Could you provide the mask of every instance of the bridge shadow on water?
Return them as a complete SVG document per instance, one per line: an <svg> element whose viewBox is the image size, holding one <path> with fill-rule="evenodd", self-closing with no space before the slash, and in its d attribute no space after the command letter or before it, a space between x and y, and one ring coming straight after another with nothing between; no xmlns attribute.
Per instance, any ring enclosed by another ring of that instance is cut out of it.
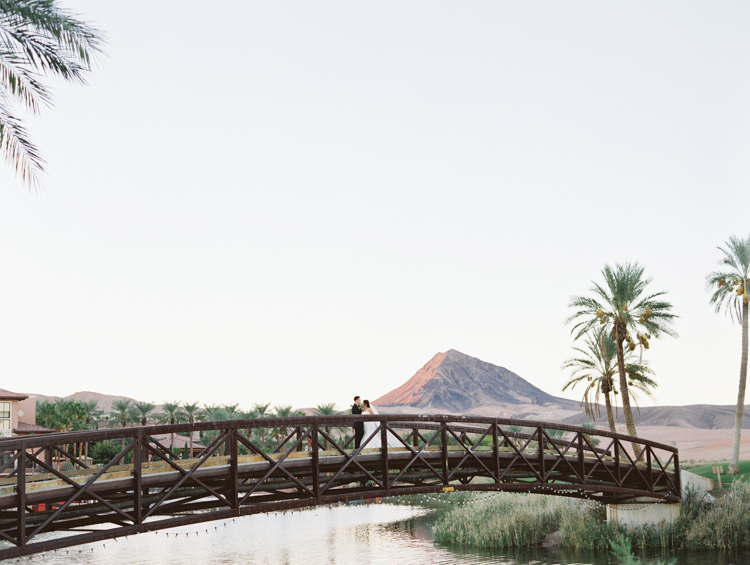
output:
<svg viewBox="0 0 750 565"><path fill-rule="evenodd" d="M382 414L378 415L277 418L141 427L0 439L0 559L53 550L118 537L246 515L294 509L369 498L456 491L490 491L527 492L592 499L603 503L619 503L643 497L676 503L680 496L678 453L675 447L604 431L551 423L479 417ZM82 456L83 446L102 441L119 442L119 453L95 466ZM198 432L211 439L197 452L176 452L165 437ZM377 421L377 429L356 448L340 439L355 421Z"/></svg>

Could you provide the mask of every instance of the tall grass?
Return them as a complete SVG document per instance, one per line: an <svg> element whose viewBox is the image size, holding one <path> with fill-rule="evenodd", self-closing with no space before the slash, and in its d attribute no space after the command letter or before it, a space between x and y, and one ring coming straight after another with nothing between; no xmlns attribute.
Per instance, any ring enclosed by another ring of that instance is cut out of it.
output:
<svg viewBox="0 0 750 565"><path fill-rule="evenodd" d="M495 497L486 501L453 509L439 518L433 528L433 538L439 542L459 546L482 548L526 547L540 545L546 535L558 529L562 516L566 513L577 512L581 504L577 501L561 498L531 494L500 493Z"/></svg>
<svg viewBox="0 0 750 565"><path fill-rule="evenodd" d="M439 542L459 546L481 548L508 548L540 545L548 534L559 531L561 546L578 550L608 550L612 547L622 545L625 538L631 548L713 549L750 548L750 481L738 481L733 484L729 493L712 503L705 502L700 495L692 494L680 503L680 516L674 524L649 525L630 528L623 525L606 523L605 509L599 505L584 501L542 495L502 493L487 501L444 509L433 527L433 538Z"/></svg>
<svg viewBox="0 0 750 565"><path fill-rule="evenodd" d="M690 529L686 532L684 545L689 548L714 548L718 549L739 548L750 548L750 481L737 481L732 484L729 493L718 499L709 510L699 516Z"/></svg>

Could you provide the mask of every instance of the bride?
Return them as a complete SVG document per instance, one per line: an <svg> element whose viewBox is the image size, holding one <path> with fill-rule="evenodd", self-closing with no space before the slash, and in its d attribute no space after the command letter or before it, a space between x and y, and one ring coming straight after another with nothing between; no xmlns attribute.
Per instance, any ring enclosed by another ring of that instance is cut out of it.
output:
<svg viewBox="0 0 750 565"><path fill-rule="evenodd" d="M367 449L382 448L381 433L377 432L375 436L368 441L367 440L378 429L380 422L376 421L366 421L364 424L364 430L363 443L367 441L367 444L363 446ZM402 442L395 436L393 432L389 430L387 437L387 445L389 448L396 447L404 447ZM378 411L370 404L369 400L364 400L362 409L363 413L378 414Z"/></svg>

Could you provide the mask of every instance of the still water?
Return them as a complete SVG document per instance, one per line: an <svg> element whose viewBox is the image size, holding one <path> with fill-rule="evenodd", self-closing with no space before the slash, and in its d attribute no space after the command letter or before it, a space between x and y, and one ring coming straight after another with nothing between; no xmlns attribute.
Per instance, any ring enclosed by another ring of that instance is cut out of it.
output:
<svg viewBox="0 0 750 565"><path fill-rule="evenodd" d="M323 507L294 512L249 516L226 522L213 522L155 533L145 533L116 541L112 540L23 558L19 562L26 565L46 564L51 565L78 563L90 565L181 565L185 563L220 565L392 565L536 565L571 564L612 565L619 563L605 554L583 554L567 551L538 549L519 551L462 551L434 544L431 535L431 525L435 518L432 510L420 507L383 504L368 505ZM750 565L750 554L698 553L682 553L676 556L678 565ZM641 558L643 564L653 563L658 555Z"/></svg>

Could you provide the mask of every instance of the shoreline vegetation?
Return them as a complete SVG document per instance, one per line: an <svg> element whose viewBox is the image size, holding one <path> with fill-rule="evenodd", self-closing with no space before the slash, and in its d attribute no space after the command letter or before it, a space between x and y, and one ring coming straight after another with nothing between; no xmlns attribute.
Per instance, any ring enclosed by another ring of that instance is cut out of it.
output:
<svg viewBox="0 0 750 565"><path fill-rule="evenodd" d="M709 503L692 491L680 504L679 519L673 524L648 525L633 527L616 524L607 524L605 506L594 502L535 494L498 493L489 498L471 493L456 493L451 495L450 502L430 504L440 512L432 529L435 542L457 547L477 549L505 549L548 545L552 539L554 545L568 549L590 551L608 550L625 546L637 550L663 548L671 550L688 549L750 549L750 481L737 479L726 493Z"/></svg>

